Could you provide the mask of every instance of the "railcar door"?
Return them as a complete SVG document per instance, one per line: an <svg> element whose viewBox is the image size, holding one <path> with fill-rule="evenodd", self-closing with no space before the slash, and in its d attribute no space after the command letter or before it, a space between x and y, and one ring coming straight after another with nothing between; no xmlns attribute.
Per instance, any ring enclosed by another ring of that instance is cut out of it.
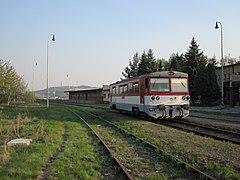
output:
<svg viewBox="0 0 240 180"><path fill-rule="evenodd" d="M140 104L144 104L145 88L145 86L144 79L141 79L140 82Z"/></svg>

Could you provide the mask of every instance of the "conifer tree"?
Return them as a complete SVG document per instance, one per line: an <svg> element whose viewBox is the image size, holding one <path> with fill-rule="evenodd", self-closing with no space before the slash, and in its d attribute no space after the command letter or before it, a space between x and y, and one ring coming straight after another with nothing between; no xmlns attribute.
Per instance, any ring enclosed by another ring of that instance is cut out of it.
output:
<svg viewBox="0 0 240 180"><path fill-rule="evenodd" d="M138 75L141 75L151 73L152 71L151 66L152 68L152 63L148 60L148 56L144 50L143 53L142 53L139 65L138 71Z"/></svg>
<svg viewBox="0 0 240 180"><path fill-rule="evenodd" d="M207 63L207 57L203 55L203 51L200 51L199 46L193 37L191 41L191 44L187 52L185 53L184 58L182 70L188 74L189 76L189 87L191 98L193 101L198 98L197 97L198 95L196 91L197 91L197 89L194 80L197 75L198 75L200 70L205 68Z"/></svg>
<svg viewBox="0 0 240 180"><path fill-rule="evenodd" d="M219 100L220 100L221 95L220 94L220 89L218 84L217 83L217 79L215 71L216 66L216 60L212 59L209 59L209 62L207 66L199 70L197 75L194 80L196 91L196 92L201 98L202 103L209 105L213 105L215 103Z"/></svg>
<svg viewBox="0 0 240 180"><path fill-rule="evenodd" d="M126 78L136 77L138 74L138 68L140 60L139 54L137 53L135 53L132 60L129 60L129 66L127 66L124 70L124 72L122 72L122 75Z"/></svg>
<svg viewBox="0 0 240 180"><path fill-rule="evenodd" d="M157 62L157 71L163 71L164 69L163 63L164 59L158 59Z"/></svg>
<svg viewBox="0 0 240 180"><path fill-rule="evenodd" d="M157 69L157 64L155 56L154 58L154 53L152 49L149 49L147 53L147 58L149 62L150 66L150 71L152 72L156 72L158 68Z"/></svg>
<svg viewBox="0 0 240 180"><path fill-rule="evenodd" d="M177 54L173 54L171 55L169 60L170 64L169 69L176 71L181 71L181 68L180 63L184 62L183 61L183 55L179 56L178 53Z"/></svg>

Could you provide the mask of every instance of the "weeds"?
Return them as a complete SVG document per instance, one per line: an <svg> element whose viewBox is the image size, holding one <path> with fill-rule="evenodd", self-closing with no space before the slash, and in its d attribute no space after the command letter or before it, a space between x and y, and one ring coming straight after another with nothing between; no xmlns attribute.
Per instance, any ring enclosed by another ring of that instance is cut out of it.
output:
<svg viewBox="0 0 240 180"><path fill-rule="evenodd" d="M7 146L7 139L5 139L4 146L3 145L4 148L2 156L2 162L4 163L8 160L9 156L9 152Z"/></svg>

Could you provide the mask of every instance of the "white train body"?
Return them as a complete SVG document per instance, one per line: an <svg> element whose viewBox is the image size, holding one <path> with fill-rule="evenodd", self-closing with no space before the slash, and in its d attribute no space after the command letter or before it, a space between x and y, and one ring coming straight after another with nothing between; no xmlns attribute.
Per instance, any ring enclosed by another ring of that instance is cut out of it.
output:
<svg viewBox="0 0 240 180"><path fill-rule="evenodd" d="M188 85L188 75L185 73L174 71L162 71L148 74L114 83L110 85L110 107L117 110L121 111L125 111L132 112L136 114L146 114L156 119L181 118L185 118L189 115L189 111L190 99Z"/></svg>

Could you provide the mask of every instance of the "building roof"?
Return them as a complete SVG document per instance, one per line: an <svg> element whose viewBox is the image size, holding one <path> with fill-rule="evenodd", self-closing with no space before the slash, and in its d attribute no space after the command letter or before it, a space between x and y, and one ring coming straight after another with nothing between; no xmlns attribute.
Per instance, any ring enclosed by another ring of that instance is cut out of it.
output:
<svg viewBox="0 0 240 180"><path fill-rule="evenodd" d="M234 63L236 64L224 65L223 68L224 68L227 67L225 68L230 67L239 66L240 64L240 63ZM221 67L222 66L218 66L217 68L216 66L216 69L220 69Z"/></svg>
<svg viewBox="0 0 240 180"><path fill-rule="evenodd" d="M104 88L99 88L94 87L94 88L80 89L70 89L63 92L67 92L70 93L73 92L82 92L95 91L100 91Z"/></svg>

